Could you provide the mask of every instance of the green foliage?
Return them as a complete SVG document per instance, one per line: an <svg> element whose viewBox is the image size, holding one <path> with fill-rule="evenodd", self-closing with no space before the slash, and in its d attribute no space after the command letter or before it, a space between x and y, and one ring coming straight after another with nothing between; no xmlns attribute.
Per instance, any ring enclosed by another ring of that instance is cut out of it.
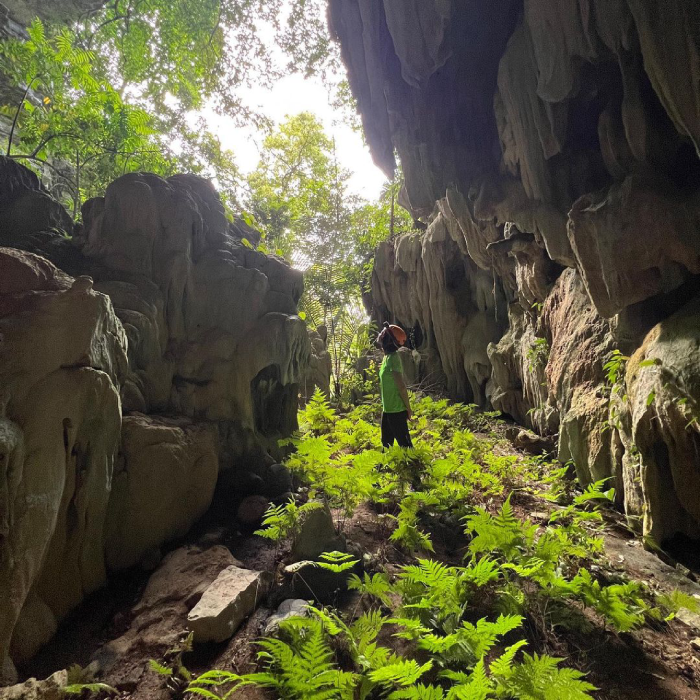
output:
<svg viewBox="0 0 700 700"><path fill-rule="evenodd" d="M550 348L548 341L544 338L536 338L528 350L526 354L529 370L533 372L547 364L548 358L549 358Z"/></svg>
<svg viewBox="0 0 700 700"><path fill-rule="evenodd" d="M594 686L582 679L584 674L573 669L558 667L562 660L547 656L541 656L524 654L522 664L510 666L497 677L503 690L512 696L524 700L584 700L591 697L590 693L596 690Z"/></svg>
<svg viewBox="0 0 700 700"><path fill-rule="evenodd" d="M319 561L315 563L317 567L330 571L337 574L351 570L360 562L349 554L336 551L322 553L319 557Z"/></svg>
<svg viewBox="0 0 700 700"><path fill-rule="evenodd" d="M393 587L386 575L382 573L376 573L371 576L365 571L362 579L355 574L351 575L348 585L349 590L355 590L359 592L364 596L369 596L387 606L391 606L391 600L390 595L393 591Z"/></svg>
<svg viewBox="0 0 700 700"><path fill-rule="evenodd" d="M389 540L402 544L408 551L415 552L424 550L433 551L433 545L428 534L420 529L418 519L420 510L427 505L433 505L438 502L434 497L421 493L412 493L403 498L400 504L398 516L389 516L395 519L397 526Z"/></svg>
<svg viewBox="0 0 700 700"><path fill-rule="evenodd" d="M624 355L617 349L612 351L608 359L603 365L603 369L608 384L614 392L619 391L626 364L630 358Z"/></svg>
<svg viewBox="0 0 700 700"><path fill-rule="evenodd" d="M102 193L107 183L126 171L147 170L168 176L178 169L216 178L229 203L233 202L240 178L232 156L208 130L203 120L193 115L206 104L243 124L266 127L266 120L243 105L240 89L253 84L268 85L282 74L277 54L291 58L284 71L320 72L337 58L325 25L325 8L319 0L124 0L109 0L101 9L85 14L71 27L33 22L29 28L29 40L4 39L0 45L0 67L10 83L27 89L25 95L2 109L18 125L14 132L16 151L7 153L30 166L49 170L61 180L57 193L72 201L74 213L85 198Z"/></svg>
<svg viewBox="0 0 700 700"><path fill-rule="evenodd" d="M95 681L90 672L77 664L74 664L67 669L67 684L61 688L61 693L68 695L75 695L83 697L89 697L95 694L101 697L118 695L118 691L110 685Z"/></svg>
<svg viewBox="0 0 700 700"><path fill-rule="evenodd" d="M307 430L316 435L325 434L330 432L337 417L337 413L331 406L324 394L317 388L305 408L300 415L300 426L303 430Z"/></svg>
<svg viewBox="0 0 700 700"><path fill-rule="evenodd" d="M105 693L109 695L117 695L118 691L107 684L101 683L86 683L82 684L72 684L62 687L62 692L68 695L82 695L86 692L91 693Z"/></svg>
<svg viewBox="0 0 700 700"><path fill-rule="evenodd" d="M254 534L278 542L294 535L298 532L302 517L305 513L323 508L323 503L312 501L299 506L292 497L285 505L277 505L271 504L266 512L262 523L265 528L257 530Z"/></svg>
<svg viewBox="0 0 700 700"><path fill-rule="evenodd" d="M603 479L578 492L566 479L567 467L551 468L541 460L493 454L493 445L469 430L481 420L472 407L456 406L431 398L416 399L416 449L378 450L375 408L361 405L345 415L334 412L322 396L317 395L301 415L302 433L292 440L296 449L287 462L315 498L322 498L347 518L362 501L372 503L394 527L388 539L408 551L432 551L431 522L464 523L465 562L460 566L439 560L437 555L395 567L393 576L380 572L349 575L347 587L361 595L352 613L310 607L310 618L293 618L281 624L279 638L262 640L259 672L242 676L220 676L223 692L249 683L274 690L279 698L375 698L584 700L596 690L579 670L564 667L563 660L528 649L528 639L580 624L580 611L584 606L617 631L629 631L649 621L662 626L682 607L697 607L696 600L679 592L652 598L643 583L610 577L598 560L602 548L600 508L615 498ZM550 500L558 504L543 527L517 515L513 487L524 491L549 468ZM311 564L342 574L360 563L350 555L332 551Z"/></svg>
<svg viewBox="0 0 700 700"><path fill-rule="evenodd" d="M361 299L363 277L361 271L366 248L365 220L358 212L372 210L372 205L361 206L360 200L348 192L347 185L350 174L339 166L335 143L325 132L319 120L311 113L305 112L290 117L266 138L258 167L248 178L247 206L253 213L264 234L266 244L277 248L305 273L305 292L299 305L310 326L326 326L328 349L331 357L336 398L340 399L346 379L354 374L354 362L369 346L369 324Z"/></svg>

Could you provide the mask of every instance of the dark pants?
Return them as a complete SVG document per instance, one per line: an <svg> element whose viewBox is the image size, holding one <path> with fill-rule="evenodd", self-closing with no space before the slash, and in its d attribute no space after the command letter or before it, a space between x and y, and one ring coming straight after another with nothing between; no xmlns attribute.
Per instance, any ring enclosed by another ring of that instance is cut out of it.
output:
<svg viewBox="0 0 700 700"><path fill-rule="evenodd" d="M381 423L381 439L384 447L391 447L394 443L394 439L402 447L413 447L408 426L408 415L406 411L396 413L383 413Z"/></svg>

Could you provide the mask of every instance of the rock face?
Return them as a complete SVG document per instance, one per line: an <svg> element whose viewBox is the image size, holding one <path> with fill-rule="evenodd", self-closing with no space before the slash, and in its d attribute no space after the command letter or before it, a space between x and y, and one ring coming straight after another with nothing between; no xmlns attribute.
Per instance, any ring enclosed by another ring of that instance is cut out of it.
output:
<svg viewBox="0 0 700 700"><path fill-rule="evenodd" d="M193 176L176 176L167 180L148 174L127 175L112 183L104 197L85 203L82 226L74 227L66 212L44 190L34 175L14 162L0 160L0 294L0 590L0 654L6 669L8 651L19 661L27 660L53 633L57 623L89 593L104 584L109 571L136 565L147 552L184 535L209 507L220 475L229 473L228 484L243 467L265 474L279 437L295 429L299 384L308 371L311 347L305 325L295 312L303 286L302 276L281 260L249 249L239 241L251 235L243 223L229 223L217 194L209 183Z"/></svg>
<svg viewBox="0 0 700 700"><path fill-rule="evenodd" d="M337 534L330 510L326 505L305 512L301 515L298 529L293 540L291 557L294 562L316 559L321 553L335 551L345 551L346 547L345 541L342 535Z"/></svg>
<svg viewBox="0 0 700 700"><path fill-rule="evenodd" d="M330 0L331 25L338 39L375 161L389 174L397 152L405 175L404 203L427 229L381 245L377 251L370 301L376 321L394 321L414 330L414 342L422 357L420 375L440 379L453 396L495 407L543 435L558 435L560 459L573 461L582 482L611 477L631 521L659 542L678 533L698 537L700 461L695 439L698 369L694 327L700 326L700 311L694 301L700 287L700 5L694 0L670 0L662 5L642 0L468 0L461 2ZM634 359L606 375L602 368L615 349Z"/></svg>
<svg viewBox="0 0 700 700"><path fill-rule="evenodd" d="M94 10L105 4L102 0L57 0L47 3L42 0L4 0L4 4L15 19L25 25L32 21L37 16L47 20L60 21L68 21L76 19L83 14Z"/></svg>
<svg viewBox="0 0 700 700"><path fill-rule="evenodd" d="M138 687L137 693L132 695L136 700L147 700L167 696L159 690L160 679L149 671L143 660L144 656L151 658L161 658L166 651L175 647L183 640L183 634L186 630L187 616L207 589L222 571L237 564L229 550L222 546L214 546L204 550L194 547L182 547L168 554L150 578L138 603L131 611L129 628L119 637L100 648L94 659L102 672L108 671L115 684Z"/></svg>
<svg viewBox="0 0 700 700"><path fill-rule="evenodd" d="M475 403L484 403L490 371L486 350L488 343L498 339L505 328L506 303L499 284L494 298L493 277L477 267L466 253L465 234L456 223L447 203L443 201L443 206L424 234L415 233L401 237L395 244L391 242L381 244L376 255L372 281L372 296L375 313L379 322L389 321L397 323L410 332L423 358L420 378L431 385L445 380L449 390L455 397Z"/></svg>
<svg viewBox="0 0 700 700"><path fill-rule="evenodd" d="M308 369L302 381L301 391L304 401L308 401L317 389L323 392L326 397L330 397L330 383L332 371L332 359L327 347L327 330L324 325L315 330L309 329L308 332L311 345L311 355Z"/></svg>

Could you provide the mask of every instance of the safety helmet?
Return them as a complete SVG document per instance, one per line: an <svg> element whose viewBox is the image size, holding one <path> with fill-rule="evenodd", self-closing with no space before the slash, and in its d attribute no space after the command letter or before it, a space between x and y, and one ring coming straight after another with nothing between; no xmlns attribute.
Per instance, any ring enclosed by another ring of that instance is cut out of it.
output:
<svg viewBox="0 0 700 700"><path fill-rule="evenodd" d="M390 325L389 329L392 335L396 341L400 346L404 346L407 340L407 335L405 331L400 327L396 325Z"/></svg>

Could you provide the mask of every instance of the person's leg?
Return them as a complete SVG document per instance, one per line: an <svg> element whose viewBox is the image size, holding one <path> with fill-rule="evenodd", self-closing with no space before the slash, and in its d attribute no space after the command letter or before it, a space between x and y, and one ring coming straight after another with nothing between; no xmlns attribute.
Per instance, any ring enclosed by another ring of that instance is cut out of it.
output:
<svg viewBox="0 0 700 700"><path fill-rule="evenodd" d="M392 446L394 442L394 434L391 423L390 414L384 413L383 411L381 421L381 438L382 444L386 449Z"/></svg>
<svg viewBox="0 0 700 700"><path fill-rule="evenodd" d="M399 445L399 446L407 448L412 448L413 446L408 425L408 416L407 412L402 412L395 415L395 422L393 428L394 434Z"/></svg>

